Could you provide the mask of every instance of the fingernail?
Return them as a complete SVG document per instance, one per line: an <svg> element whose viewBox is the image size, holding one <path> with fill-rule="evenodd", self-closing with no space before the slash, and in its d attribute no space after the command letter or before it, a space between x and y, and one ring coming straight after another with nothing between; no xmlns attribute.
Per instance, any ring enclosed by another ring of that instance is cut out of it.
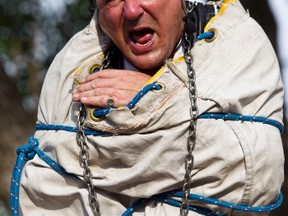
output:
<svg viewBox="0 0 288 216"><path fill-rule="evenodd" d="M72 92L73 95L78 93L78 89L74 89Z"/></svg>
<svg viewBox="0 0 288 216"><path fill-rule="evenodd" d="M83 102L87 101L87 97L83 97L79 100L81 100L81 102Z"/></svg>
<svg viewBox="0 0 288 216"><path fill-rule="evenodd" d="M74 100L78 100L79 98L79 94L73 94L72 96Z"/></svg>
<svg viewBox="0 0 288 216"><path fill-rule="evenodd" d="M79 81L80 83L84 83L86 79L85 78L81 78Z"/></svg>

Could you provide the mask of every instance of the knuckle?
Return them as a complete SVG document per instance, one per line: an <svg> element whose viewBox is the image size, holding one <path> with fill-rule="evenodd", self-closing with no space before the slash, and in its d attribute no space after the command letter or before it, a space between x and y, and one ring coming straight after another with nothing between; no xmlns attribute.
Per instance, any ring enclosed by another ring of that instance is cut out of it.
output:
<svg viewBox="0 0 288 216"><path fill-rule="evenodd" d="M93 91L94 95L97 95L98 93L98 89L96 87Z"/></svg>
<svg viewBox="0 0 288 216"><path fill-rule="evenodd" d="M80 97L86 97L86 95L87 97L86 92L82 92L80 95Z"/></svg>
<svg viewBox="0 0 288 216"><path fill-rule="evenodd" d="M92 80L90 83L90 84L92 88L96 88L97 86L97 81L96 80Z"/></svg>
<svg viewBox="0 0 288 216"><path fill-rule="evenodd" d="M78 87L78 91L82 92L83 90L83 86L82 85Z"/></svg>
<svg viewBox="0 0 288 216"><path fill-rule="evenodd" d="M105 97L101 97L101 106L102 106L106 107L107 105L106 100L107 102L107 98Z"/></svg>

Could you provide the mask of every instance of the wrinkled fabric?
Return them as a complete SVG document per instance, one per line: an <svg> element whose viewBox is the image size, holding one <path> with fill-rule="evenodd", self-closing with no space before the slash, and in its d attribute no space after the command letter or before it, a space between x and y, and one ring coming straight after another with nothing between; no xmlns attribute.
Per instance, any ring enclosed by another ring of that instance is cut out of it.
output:
<svg viewBox="0 0 288 216"><path fill-rule="evenodd" d="M85 123L85 128L112 133L112 136L88 136L88 142L90 158L90 167L93 174L93 182L96 187L102 216L120 215L139 198L146 198L163 192L182 188L185 170L184 166L187 153L187 141L190 113L190 105L186 67L183 57L183 52L180 48L173 59L169 59L156 75L151 79L149 83L162 83L165 87L164 91L148 92L131 110L127 107L113 108L107 116L100 121L95 122L90 118L89 111ZM211 44L203 40L196 42L192 50L193 62L197 77L197 103L200 114L210 112L233 113L255 116L262 116L282 123L283 89L277 59L270 43L260 26L252 19L237 0L225 0L217 16L205 27L217 29L217 38ZM204 119L198 119L197 124L197 142L193 152L194 160L192 175L193 182L191 192L234 203L246 205L267 205L277 200L284 178L284 159L280 131L275 127L261 123ZM41 149L68 172L77 175L79 179L59 174L53 170L37 156L26 164L22 177L20 197L21 215L93 215L89 205L86 184L81 180L83 171L79 164L78 154L80 150L74 133L62 131L37 131L34 136L39 140ZM76 118L80 104L73 101L70 92L79 76L86 76L94 65L101 64L104 52L112 42L99 30L96 14L87 28L75 35L55 58L47 74L42 91L38 111L38 123L76 126ZM180 214L178 208L155 202L150 202L132 214L138 216L167 216ZM242 215L231 210L215 208L225 215ZM204 203L192 203L207 207ZM189 215L198 215L190 211ZM257 214L250 215L266 215L265 213Z"/></svg>

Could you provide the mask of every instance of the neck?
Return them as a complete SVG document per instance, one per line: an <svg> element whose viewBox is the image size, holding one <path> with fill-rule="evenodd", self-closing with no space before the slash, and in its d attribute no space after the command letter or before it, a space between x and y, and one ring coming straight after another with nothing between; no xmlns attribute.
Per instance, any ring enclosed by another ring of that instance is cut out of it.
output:
<svg viewBox="0 0 288 216"><path fill-rule="evenodd" d="M155 75L160 69L162 66L159 67L157 67L152 69L144 70L146 69L142 70L144 69L139 69L140 72L141 70L141 72L151 76L151 77Z"/></svg>
<svg viewBox="0 0 288 216"><path fill-rule="evenodd" d="M124 60L124 69L134 71L139 71L148 75L153 76L161 67L162 66L154 68L150 69L146 69L138 68L131 64L125 59Z"/></svg>

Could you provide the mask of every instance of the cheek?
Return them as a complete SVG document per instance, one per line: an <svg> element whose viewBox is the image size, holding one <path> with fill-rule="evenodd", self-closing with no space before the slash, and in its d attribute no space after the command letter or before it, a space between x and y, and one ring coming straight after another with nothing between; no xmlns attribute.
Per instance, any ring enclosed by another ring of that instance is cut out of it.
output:
<svg viewBox="0 0 288 216"><path fill-rule="evenodd" d="M104 11L99 13L99 23L101 28L105 34L109 36L109 37L113 39L113 35L117 33L120 27L120 17L117 17L117 14L109 12L109 13L106 11Z"/></svg>
<svg viewBox="0 0 288 216"><path fill-rule="evenodd" d="M107 19L106 18L103 14L103 13L100 12L99 15L99 24L104 33L107 34L107 30L108 28L107 23Z"/></svg>

